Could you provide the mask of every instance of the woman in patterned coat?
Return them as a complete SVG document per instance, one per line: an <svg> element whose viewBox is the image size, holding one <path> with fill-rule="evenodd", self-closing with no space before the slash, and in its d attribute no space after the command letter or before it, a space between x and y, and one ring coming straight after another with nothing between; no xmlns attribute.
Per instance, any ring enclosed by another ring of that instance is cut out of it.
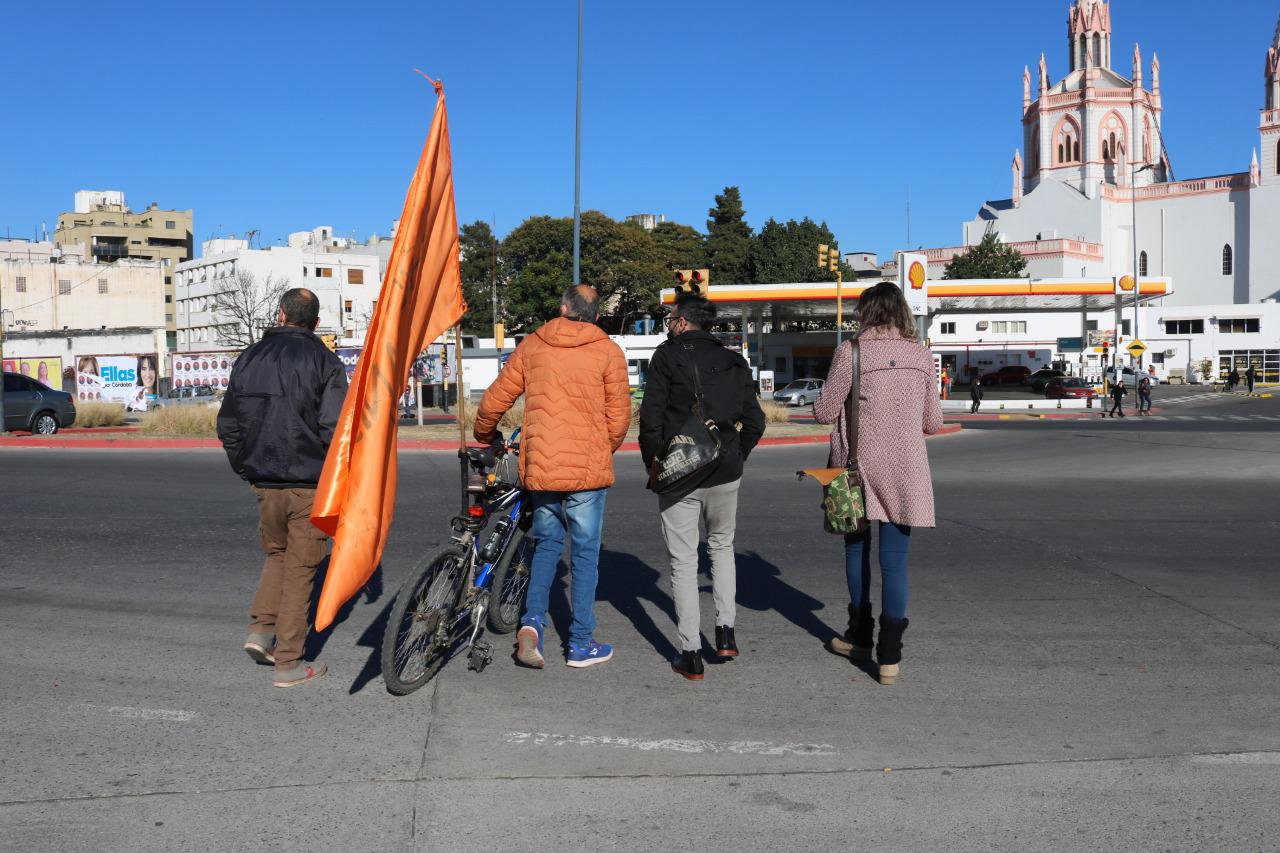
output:
<svg viewBox="0 0 1280 853"><path fill-rule="evenodd" d="M881 282L865 290L858 302L859 336L839 346L813 415L819 423L835 424L831 435L829 467L843 466L848 460L849 434L844 411L852 382L853 345L859 345L860 377L857 460L863 483L868 521L876 521L882 582L882 601L879 642L875 647L881 684L894 684L899 674L903 634L907 627L907 559L912 527L935 527L932 483L924 437L940 431L943 419L936 389L932 354L915 340L915 324L902 292L891 282ZM875 626L869 594L871 528L863 533L845 536L846 573L851 597L848 632L832 641L832 650L856 661L870 661Z"/></svg>

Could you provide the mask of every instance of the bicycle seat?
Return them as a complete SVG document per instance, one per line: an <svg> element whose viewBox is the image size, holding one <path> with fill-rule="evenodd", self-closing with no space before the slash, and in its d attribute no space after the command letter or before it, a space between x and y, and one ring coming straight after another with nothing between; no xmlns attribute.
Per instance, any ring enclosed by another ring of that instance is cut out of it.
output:
<svg viewBox="0 0 1280 853"><path fill-rule="evenodd" d="M486 469L493 466L495 457L495 452L494 448L482 448L468 447L466 450L467 458L474 466Z"/></svg>

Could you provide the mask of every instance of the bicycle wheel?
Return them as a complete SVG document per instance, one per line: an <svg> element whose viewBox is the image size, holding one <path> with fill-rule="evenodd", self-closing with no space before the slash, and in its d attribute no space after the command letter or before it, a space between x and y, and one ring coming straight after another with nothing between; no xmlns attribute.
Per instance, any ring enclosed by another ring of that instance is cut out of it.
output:
<svg viewBox="0 0 1280 853"><path fill-rule="evenodd" d="M382 646L382 673L388 690L395 695L406 695L426 684L442 666L456 640L456 609L466 577L466 549L461 545L455 544L441 550L421 562L399 591L391 611Z"/></svg>
<svg viewBox="0 0 1280 853"><path fill-rule="evenodd" d="M528 537L524 529L517 529L511 541L495 567L491 584L488 614L489 626L494 633L501 634L509 633L518 627L530 578L530 567L535 547L534 541Z"/></svg>

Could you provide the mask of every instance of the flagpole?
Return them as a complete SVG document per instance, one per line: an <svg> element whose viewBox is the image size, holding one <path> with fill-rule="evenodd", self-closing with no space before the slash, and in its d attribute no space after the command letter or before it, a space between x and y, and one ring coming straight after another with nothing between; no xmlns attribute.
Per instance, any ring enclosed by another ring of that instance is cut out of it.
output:
<svg viewBox="0 0 1280 853"><path fill-rule="evenodd" d="M460 433L460 452L466 453L466 413L465 384L463 380L463 350L461 324L459 323L455 328L457 375L455 386L458 390L458 399L456 408Z"/></svg>

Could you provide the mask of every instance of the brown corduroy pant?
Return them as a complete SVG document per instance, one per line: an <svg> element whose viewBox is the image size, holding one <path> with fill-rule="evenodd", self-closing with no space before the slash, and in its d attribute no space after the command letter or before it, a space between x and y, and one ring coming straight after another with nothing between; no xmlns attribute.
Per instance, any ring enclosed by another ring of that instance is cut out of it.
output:
<svg viewBox="0 0 1280 853"><path fill-rule="evenodd" d="M277 670L286 670L296 667L303 654L308 628L307 619L316 570L324 556L326 535L311 523L310 518L315 492L313 488L263 488L254 486L253 490L259 503L261 546L266 555L258 587L251 606L250 632L276 635L274 654Z"/></svg>

